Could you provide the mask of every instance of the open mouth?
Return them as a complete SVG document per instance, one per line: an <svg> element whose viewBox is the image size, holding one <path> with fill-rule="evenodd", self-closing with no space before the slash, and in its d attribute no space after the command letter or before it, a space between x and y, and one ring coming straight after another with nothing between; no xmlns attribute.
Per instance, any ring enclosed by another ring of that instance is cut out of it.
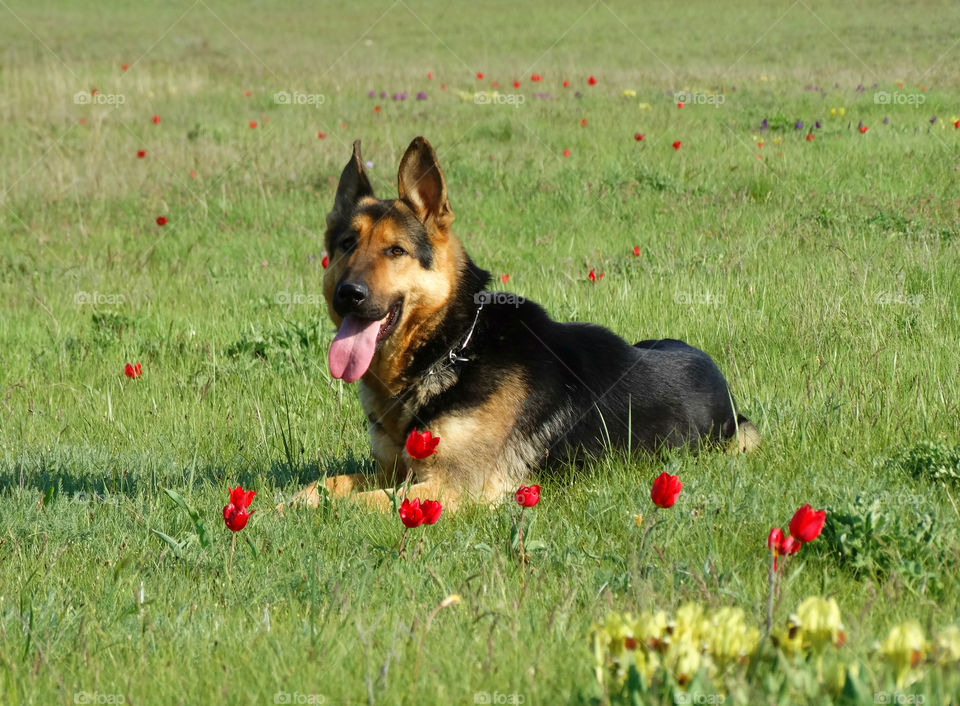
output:
<svg viewBox="0 0 960 706"><path fill-rule="evenodd" d="M392 305L381 325L376 338L378 344L387 338L393 333L400 318L402 310L403 300L399 299L394 305Z"/></svg>

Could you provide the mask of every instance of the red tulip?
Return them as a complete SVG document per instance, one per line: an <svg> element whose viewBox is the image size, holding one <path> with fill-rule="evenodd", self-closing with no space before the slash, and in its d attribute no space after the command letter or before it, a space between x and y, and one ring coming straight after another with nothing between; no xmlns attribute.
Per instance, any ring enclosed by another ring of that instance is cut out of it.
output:
<svg viewBox="0 0 960 706"><path fill-rule="evenodd" d="M684 102L681 101L677 103L677 108L680 109L684 107Z"/></svg>
<svg viewBox="0 0 960 706"><path fill-rule="evenodd" d="M533 485L531 486L522 486L515 492L515 499L518 504L525 508L528 507L534 507L539 502L540 496L540 485Z"/></svg>
<svg viewBox="0 0 960 706"><path fill-rule="evenodd" d="M641 133L635 133L634 135L634 139L639 142L639 141L643 141L645 137L645 134Z"/></svg>
<svg viewBox="0 0 960 706"><path fill-rule="evenodd" d="M587 119L583 118L580 122L581 127L587 127L588 123Z"/></svg>
<svg viewBox="0 0 960 706"><path fill-rule="evenodd" d="M768 537L768 548L774 551L778 551L784 540L784 535L781 528L775 527L770 530Z"/></svg>
<svg viewBox="0 0 960 706"><path fill-rule="evenodd" d="M638 257L641 253L639 246L635 246L633 249L633 255Z"/></svg>
<svg viewBox="0 0 960 706"><path fill-rule="evenodd" d="M960 119L957 120L953 122L953 127L954 125L955 129L960 129Z"/></svg>
<svg viewBox="0 0 960 706"><path fill-rule="evenodd" d="M675 150L679 150L682 146L682 142L678 140L672 143L672 145Z"/></svg>
<svg viewBox="0 0 960 706"><path fill-rule="evenodd" d="M442 506L440 502L435 500L425 500L421 503L421 507L423 514L423 524L428 525L435 524L442 514Z"/></svg>
<svg viewBox="0 0 960 706"><path fill-rule="evenodd" d="M571 152L571 150L569 149L564 149L563 152L563 156L566 158L570 156Z"/></svg>
<svg viewBox="0 0 960 706"><path fill-rule="evenodd" d="M245 90L243 94L245 97L249 97L252 96L252 91L248 89L249 90Z"/></svg>
<svg viewBox="0 0 960 706"><path fill-rule="evenodd" d="M531 81L536 82L540 82L542 79L541 75L537 74L532 74L531 77Z"/></svg>
<svg viewBox="0 0 960 706"><path fill-rule="evenodd" d="M802 544L791 535L787 535L781 544L779 551L780 555L792 555L798 552Z"/></svg>
<svg viewBox="0 0 960 706"><path fill-rule="evenodd" d="M428 72L427 74L427 78L429 79L433 79L433 72Z"/></svg>
<svg viewBox="0 0 960 706"><path fill-rule="evenodd" d="M424 521L424 513L419 498L412 501L408 499L404 499L398 511L401 520L405 527L410 528L414 528L420 526Z"/></svg>
<svg viewBox="0 0 960 706"><path fill-rule="evenodd" d="M662 508L668 508L674 505L682 489L682 484L678 476L669 475L668 473L664 472L654 480L651 490L651 498L655 505Z"/></svg>
<svg viewBox="0 0 960 706"><path fill-rule="evenodd" d="M861 125L859 128L859 132L862 134L867 132L868 131L868 127L865 125Z"/></svg>
<svg viewBox="0 0 960 706"><path fill-rule="evenodd" d="M564 88L568 88L569 86L569 82L568 80L564 80L562 83L562 85Z"/></svg>
<svg viewBox="0 0 960 706"><path fill-rule="evenodd" d="M121 67L122 71L126 71L129 69L129 65L128 63L124 63Z"/></svg>
<svg viewBox="0 0 960 706"><path fill-rule="evenodd" d="M596 282L604 277L604 273L597 274L593 268L588 273L588 279L592 282Z"/></svg>
<svg viewBox="0 0 960 706"><path fill-rule="evenodd" d="M321 262L323 268L325 269L329 267L329 255L326 253L324 253Z"/></svg>
<svg viewBox="0 0 960 706"><path fill-rule="evenodd" d="M255 121L251 121L249 122L249 126L251 129L255 129L257 126L257 122Z"/></svg>
<svg viewBox="0 0 960 706"><path fill-rule="evenodd" d="M158 226L164 226L168 223L168 219L164 216L159 216L156 218L156 222Z"/></svg>
<svg viewBox="0 0 960 706"><path fill-rule="evenodd" d="M146 150L138 150L136 154L137 158L144 158L146 154Z"/></svg>
<svg viewBox="0 0 960 706"><path fill-rule="evenodd" d="M814 133L810 133L806 135L806 141L810 142L814 141L815 137Z"/></svg>
<svg viewBox="0 0 960 706"><path fill-rule="evenodd" d="M436 452L436 448L440 441L440 437L433 437L431 431L426 431L420 434L415 427L407 437L406 444L407 453L413 458L419 460L425 459Z"/></svg>
<svg viewBox="0 0 960 706"><path fill-rule="evenodd" d="M589 76L587 81L588 85L592 85L590 86L596 85L597 81L594 76Z"/></svg>
<svg viewBox="0 0 960 706"><path fill-rule="evenodd" d="M230 496L228 504L223 507L223 516L225 524L231 531L236 532L242 530L246 525L250 517L255 511L246 512L257 491L250 490L244 491L240 485L230 490Z"/></svg>
<svg viewBox="0 0 960 706"><path fill-rule="evenodd" d="M142 368L140 363L137 363L134 365L127 363L124 369L124 373L128 378L135 379L140 377L142 373Z"/></svg>
<svg viewBox="0 0 960 706"><path fill-rule="evenodd" d="M158 124L162 121L161 120L160 116L155 114L154 116L153 114L152 120L154 124Z"/></svg>
<svg viewBox="0 0 960 706"><path fill-rule="evenodd" d="M476 77L478 80L482 80L484 78L484 74L482 72L478 72L476 75Z"/></svg>
<svg viewBox="0 0 960 706"><path fill-rule="evenodd" d="M501 281L505 284L508 282L509 278L509 274L502 274L501 277Z"/></svg>
<svg viewBox="0 0 960 706"><path fill-rule="evenodd" d="M796 538L799 542L806 543L816 539L820 534L824 526L826 513L825 510L814 511L808 503L798 509L791 520L789 526L791 535Z"/></svg>
<svg viewBox="0 0 960 706"><path fill-rule="evenodd" d="M513 86L515 89L519 89L520 85L520 81L516 80L513 82Z"/></svg>
<svg viewBox="0 0 960 706"><path fill-rule="evenodd" d="M318 131L317 135L318 139L326 139L324 138L328 135L327 134L321 131Z"/></svg>

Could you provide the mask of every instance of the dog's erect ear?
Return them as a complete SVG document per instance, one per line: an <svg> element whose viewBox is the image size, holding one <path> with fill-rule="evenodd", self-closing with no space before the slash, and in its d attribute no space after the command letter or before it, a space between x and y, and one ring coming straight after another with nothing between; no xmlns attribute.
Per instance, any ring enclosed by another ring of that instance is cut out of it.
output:
<svg viewBox="0 0 960 706"><path fill-rule="evenodd" d="M360 199L366 196L374 196L372 187L365 172L361 154L361 140L356 140L353 144L353 153L342 173L337 189L333 211L328 216L328 224L332 219L349 216Z"/></svg>
<svg viewBox="0 0 960 706"><path fill-rule="evenodd" d="M429 142L424 137L416 137L410 145L400 163L398 178L398 186L399 198L410 206L424 224L432 222L440 229L448 227L454 218L448 202L445 181L434 151Z"/></svg>

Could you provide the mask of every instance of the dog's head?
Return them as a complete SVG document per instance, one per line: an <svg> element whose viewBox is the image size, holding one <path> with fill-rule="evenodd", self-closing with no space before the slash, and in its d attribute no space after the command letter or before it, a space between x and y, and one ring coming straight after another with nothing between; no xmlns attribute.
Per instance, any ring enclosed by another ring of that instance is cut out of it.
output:
<svg viewBox="0 0 960 706"><path fill-rule="evenodd" d="M417 137L404 154L399 168L398 199L381 200L375 197L361 157L359 140L354 143L353 154L341 175L333 209L327 216L326 247L331 262L324 275L323 288L330 316L339 329L329 351L330 374L349 383L363 377L377 358L403 357L415 340L425 338L452 298L465 258L463 248L449 230L454 217L448 202L445 181L432 146L423 137Z"/></svg>

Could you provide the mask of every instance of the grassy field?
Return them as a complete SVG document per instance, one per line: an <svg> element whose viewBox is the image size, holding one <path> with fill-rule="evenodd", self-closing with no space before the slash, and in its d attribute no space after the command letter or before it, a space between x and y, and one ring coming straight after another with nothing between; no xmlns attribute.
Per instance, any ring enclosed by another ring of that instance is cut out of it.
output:
<svg viewBox="0 0 960 706"><path fill-rule="evenodd" d="M611 612L738 607L762 630L767 597L767 533L805 503L829 509L826 533L787 562L775 613L778 627L807 595L837 599L848 642L826 655L827 672L848 674L845 693L811 660L786 658L764 641L753 666L683 684L663 673L633 696L645 703L958 703L957 665L920 664L900 685L875 647L897 623L915 619L929 638L960 613L960 439L960 155L959 6L954 3L665 3L283 3L55 3L2 0L0 9L0 703L599 703L623 699L616 677L597 664L590 630ZM432 141L447 176L456 233L501 287L542 303L557 320L595 320L628 339L679 337L715 356L765 444L752 456L677 454L658 459L612 455L555 477L541 476L542 500L526 517L528 542L540 543L524 575L509 546L517 507L469 508L425 529L421 555L403 562L394 555L401 522L348 505L278 515L271 508L320 475L369 468L367 431L354 389L330 378L325 357L333 332L321 300L324 219L352 140L360 138L377 195L395 195L398 158L419 133ZM256 489L255 514L234 547L219 514L233 485ZM652 508L649 484L663 469L680 476L685 487L640 551ZM142 378L125 378L124 365L138 362ZM196 521L165 489L199 513Z"/></svg>

